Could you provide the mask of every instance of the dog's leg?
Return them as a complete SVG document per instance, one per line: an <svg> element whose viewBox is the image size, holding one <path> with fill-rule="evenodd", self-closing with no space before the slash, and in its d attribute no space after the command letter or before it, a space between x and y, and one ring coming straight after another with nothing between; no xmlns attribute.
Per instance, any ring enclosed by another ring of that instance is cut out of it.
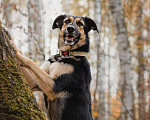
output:
<svg viewBox="0 0 150 120"><path fill-rule="evenodd" d="M39 79L31 70L26 68L22 66L20 66L20 67L25 78L28 84L32 91L41 91L41 90L38 85L35 81L35 79ZM40 68L47 73L49 73L49 70L50 62L46 61L47 62L44 62Z"/></svg>
<svg viewBox="0 0 150 120"><path fill-rule="evenodd" d="M32 91L41 91L39 87L38 88L38 84L35 82L35 79L38 79L35 75L31 70L21 66L22 67L20 67L23 74L28 84Z"/></svg>
<svg viewBox="0 0 150 120"><path fill-rule="evenodd" d="M24 65L25 68L22 68L22 69L24 73L23 73L27 79L28 84L29 83L34 82L31 84L31 88L32 87L37 84L48 97L48 99L54 100L52 99L54 99L58 96L62 95L63 93L54 94L53 90L54 82L52 78L44 71L39 68L33 61L26 57L22 55L22 52L18 49L13 40L9 32L6 27L3 27L4 30L8 36L10 40L10 43L13 47L16 52L16 56L19 62ZM27 69L29 70L26 70ZM33 73L35 74L32 74Z"/></svg>
<svg viewBox="0 0 150 120"><path fill-rule="evenodd" d="M42 90L48 97L48 98L52 100L54 99L58 96L62 94L62 93L55 95L53 91L54 82L52 78L44 71L39 68L35 62L34 62L30 59L26 57L21 54L19 49L17 47L12 40L10 42L13 47L14 48L16 52L16 56L18 60L21 64L23 64L24 67L32 71L38 79L34 79L34 80Z"/></svg>

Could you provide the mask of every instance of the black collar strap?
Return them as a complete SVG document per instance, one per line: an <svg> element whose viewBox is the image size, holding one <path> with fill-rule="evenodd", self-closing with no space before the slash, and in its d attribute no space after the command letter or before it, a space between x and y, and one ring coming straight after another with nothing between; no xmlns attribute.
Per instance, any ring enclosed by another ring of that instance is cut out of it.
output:
<svg viewBox="0 0 150 120"><path fill-rule="evenodd" d="M86 56L87 53L82 51L62 51L60 50L59 52L60 56Z"/></svg>

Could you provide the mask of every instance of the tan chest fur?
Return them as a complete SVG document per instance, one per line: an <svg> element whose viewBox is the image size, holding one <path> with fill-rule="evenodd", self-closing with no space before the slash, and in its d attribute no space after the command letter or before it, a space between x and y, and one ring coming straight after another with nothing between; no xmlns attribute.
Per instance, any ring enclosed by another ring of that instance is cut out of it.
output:
<svg viewBox="0 0 150 120"><path fill-rule="evenodd" d="M54 79L55 79L61 75L64 74L68 73L72 73L74 70L73 66L68 64L64 64L63 62L55 62L51 64L49 68L49 75Z"/></svg>

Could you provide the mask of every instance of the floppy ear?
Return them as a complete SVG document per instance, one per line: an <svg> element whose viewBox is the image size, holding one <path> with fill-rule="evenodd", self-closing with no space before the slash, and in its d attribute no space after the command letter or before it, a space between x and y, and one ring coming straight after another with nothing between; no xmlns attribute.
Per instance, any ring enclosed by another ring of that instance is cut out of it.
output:
<svg viewBox="0 0 150 120"><path fill-rule="evenodd" d="M87 32L89 32L92 28L92 30L96 30L99 34L98 28L97 30L97 25L96 24L91 18L85 17L85 20L87 28Z"/></svg>
<svg viewBox="0 0 150 120"><path fill-rule="evenodd" d="M62 15L58 16L54 21L53 24L52 29L58 28L61 29L63 24L63 21L66 17L66 15Z"/></svg>

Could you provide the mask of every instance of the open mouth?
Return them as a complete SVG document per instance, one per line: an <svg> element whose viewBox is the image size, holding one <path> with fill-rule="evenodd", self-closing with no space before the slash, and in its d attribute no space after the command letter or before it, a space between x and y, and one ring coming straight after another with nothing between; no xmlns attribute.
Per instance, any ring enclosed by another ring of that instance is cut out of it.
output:
<svg viewBox="0 0 150 120"><path fill-rule="evenodd" d="M76 37L72 35L68 35L66 38L66 40L70 42L74 40Z"/></svg>
<svg viewBox="0 0 150 120"><path fill-rule="evenodd" d="M65 38L65 44L72 45L74 45L76 43L77 39L77 37L72 35L67 35Z"/></svg>

